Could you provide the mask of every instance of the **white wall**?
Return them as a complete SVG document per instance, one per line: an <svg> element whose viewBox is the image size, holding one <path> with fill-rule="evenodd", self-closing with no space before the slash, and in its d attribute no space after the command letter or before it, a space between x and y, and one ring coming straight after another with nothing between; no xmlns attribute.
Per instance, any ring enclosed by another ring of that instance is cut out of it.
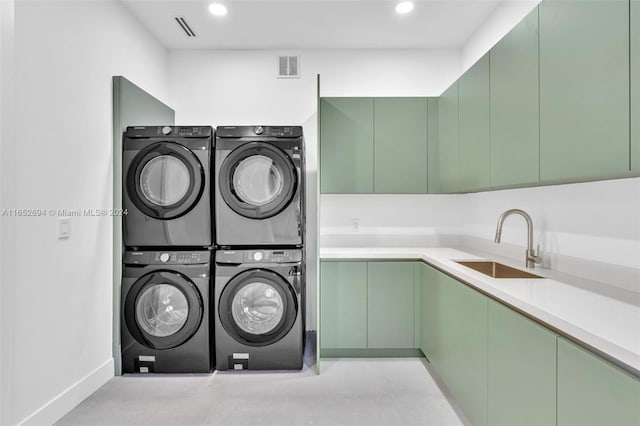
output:
<svg viewBox="0 0 640 426"><path fill-rule="evenodd" d="M466 71L470 67L497 43L501 39L535 7L539 4L541 0L511 0L500 3L483 25L478 28L470 38L462 50L462 72Z"/></svg>
<svg viewBox="0 0 640 426"><path fill-rule="evenodd" d="M322 194L321 199L321 245L328 245L407 245L434 246L446 244L459 244L464 214L464 196L444 194L415 195L363 194L358 195L348 194ZM354 229L353 220L357 221L357 229Z"/></svg>
<svg viewBox="0 0 640 426"><path fill-rule="evenodd" d="M640 178L596 182L485 192L465 195L464 235L493 241L499 215L506 210L513 208L523 209L531 215L534 222L534 240L545 252L558 254L630 268L640 269ZM526 247L526 222L518 216L506 219L501 241Z"/></svg>
<svg viewBox="0 0 640 426"><path fill-rule="evenodd" d="M15 153L16 149L14 141L15 130L14 109L13 111L14 83L14 0L8 0L0 1L0 209L15 203ZM15 228L10 218L0 215L0 424L9 424L10 416L10 410L6 408L11 406L11 393L13 342L14 282L15 270L12 254L15 247L16 235Z"/></svg>
<svg viewBox="0 0 640 426"><path fill-rule="evenodd" d="M118 1L67 2L51 1L18 1L16 5L16 141L15 195L15 205L2 207L58 209L107 209L112 206L112 75L123 75L161 99L167 98L167 51L131 17ZM13 251L16 273L13 327L15 331L11 388L12 400L9 423L51 424L113 375L112 334L112 217L75 217L71 218L71 238L58 241L56 234L57 218L48 214L43 217L22 217L13 219L18 238Z"/></svg>
<svg viewBox="0 0 640 426"><path fill-rule="evenodd" d="M438 96L460 73L460 56L457 50L354 50L339 50L245 51L175 51L170 53L170 75L171 97L176 113L176 123L220 125L285 124L304 126L307 160L307 261L308 292L307 329L315 329L316 250L317 198L317 124L316 75L321 74L321 96ZM276 79L277 55L300 55L301 79Z"/></svg>

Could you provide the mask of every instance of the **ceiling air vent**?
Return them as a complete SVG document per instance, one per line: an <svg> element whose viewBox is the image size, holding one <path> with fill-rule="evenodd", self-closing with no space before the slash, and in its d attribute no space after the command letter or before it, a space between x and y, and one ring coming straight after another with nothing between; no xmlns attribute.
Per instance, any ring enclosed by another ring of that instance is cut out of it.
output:
<svg viewBox="0 0 640 426"><path fill-rule="evenodd" d="M300 78L299 60L299 56L278 56L278 78Z"/></svg>
<svg viewBox="0 0 640 426"><path fill-rule="evenodd" d="M187 22L184 17L174 17L175 21L177 22L188 37L195 37L196 35Z"/></svg>

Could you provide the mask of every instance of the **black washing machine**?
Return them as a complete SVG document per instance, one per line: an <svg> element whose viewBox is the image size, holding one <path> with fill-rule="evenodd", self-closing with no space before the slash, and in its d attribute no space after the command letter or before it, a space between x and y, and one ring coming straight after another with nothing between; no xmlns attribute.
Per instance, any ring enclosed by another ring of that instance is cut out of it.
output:
<svg viewBox="0 0 640 426"><path fill-rule="evenodd" d="M122 369L124 373L208 373L213 367L210 328L211 253L207 251L127 251L124 255L121 294L121 341Z"/></svg>
<svg viewBox="0 0 640 426"><path fill-rule="evenodd" d="M212 127L162 126L147 127L128 127L125 133L123 144L123 206L127 213L124 217L124 244L128 247L159 247L174 246L205 247L213 245L211 211L211 179L210 166L214 131Z"/></svg>
<svg viewBox="0 0 640 426"><path fill-rule="evenodd" d="M215 162L215 175L218 181L215 186L216 232L216 244L224 247L251 246L301 246L303 242L305 213L304 208L304 146L302 126L219 126L216 131Z"/></svg>
<svg viewBox="0 0 640 426"><path fill-rule="evenodd" d="M216 252L215 295L215 346L216 366L217 370L282 370L301 369L303 365L304 331L304 296L305 292L303 251L298 249L276 250L257 250L224 250Z"/></svg>

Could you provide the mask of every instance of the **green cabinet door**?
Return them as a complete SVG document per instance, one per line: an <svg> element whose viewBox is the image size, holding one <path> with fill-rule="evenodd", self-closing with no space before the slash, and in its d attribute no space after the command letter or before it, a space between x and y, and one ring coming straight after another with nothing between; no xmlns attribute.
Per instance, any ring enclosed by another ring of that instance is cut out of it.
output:
<svg viewBox="0 0 640 426"><path fill-rule="evenodd" d="M321 193L373 193L373 98L322 98L320 104L320 165Z"/></svg>
<svg viewBox="0 0 640 426"><path fill-rule="evenodd" d="M491 185L495 187L525 184L539 182L539 138L538 31L538 9L536 8L491 49L490 56L491 124Z"/></svg>
<svg viewBox="0 0 640 426"><path fill-rule="evenodd" d="M629 2L614 0L547 0L539 5L540 81L540 177L542 181L565 179L585 180L629 174Z"/></svg>
<svg viewBox="0 0 640 426"><path fill-rule="evenodd" d="M438 193L442 192L440 180L439 149L439 121L438 98L434 97L427 98L428 108L428 116L427 120L428 124L428 193Z"/></svg>
<svg viewBox="0 0 640 426"><path fill-rule="evenodd" d="M415 316L414 307L416 295L415 291L414 262L368 262L368 269L368 348L415 348L414 335L414 324Z"/></svg>
<svg viewBox="0 0 640 426"><path fill-rule="evenodd" d="M483 295L463 284L458 282L453 282L450 290L451 310L450 341L451 346L450 387L451 392L473 425L479 426L487 424L487 305L488 299Z"/></svg>
<svg viewBox="0 0 640 426"><path fill-rule="evenodd" d="M423 352L444 383L448 385L450 380L450 290L452 279L428 265L425 270L422 297L424 301L422 308L421 321L422 338L421 347Z"/></svg>
<svg viewBox="0 0 640 426"><path fill-rule="evenodd" d="M459 189L459 134L458 87L457 81L440 96L438 104L439 112L439 141L440 177L442 192L457 192Z"/></svg>
<svg viewBox="0 0 640 426"><path fill-rule="evenodd" d="M374 98L374 193L428 193L428 121L427 98Z"/></svg>
<svg viewBox="0 0 640 426"><path fill-rule="evenodd" d="M367 262L339 262L323 261L320 265L320 341L321 349L334 349L367 348Z"/></svg>
<svg viewBox="0 0 640 426"><path fill-rule="evenodd" d="M556 335L548 330L513 311L490 300L488 312L488 424L494 426L505 425L534 426L555 425L556 417Z"/></svg>
<svg viewBox="0 0 640 426"><path fill-rule="evenodd" d="M630 40L631 82L630 80L631 88L631 168L635 173L640 173L640 0L631 0L630 5L630 31L631 35Z"/></svg>
<svg viewBox="0 0 640 426"><path fill-rule="evenodd" d="M489 54L486 54L467 71L458 81L459 105L459 189L466 191L487 188L491 185L490 178L491 174L490 155L490 103Z"/></svg>
<svg viewBox="0 0 640 426"><path fill-rule="evenodd" d="M557 421L557 426L635 426L640 424L640 379L634 377L562 338L558 338L558 344Z"/></svg>

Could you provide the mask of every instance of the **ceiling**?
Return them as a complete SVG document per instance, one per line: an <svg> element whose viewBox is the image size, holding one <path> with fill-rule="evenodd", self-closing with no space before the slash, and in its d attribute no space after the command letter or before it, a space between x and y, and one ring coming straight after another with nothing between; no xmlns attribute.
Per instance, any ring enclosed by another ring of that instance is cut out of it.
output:
<svg viewBox="0 0 640 426"><path fill-rule="evenodd" d="M415 0L415 9L408 15L399 15L394 12L395 0L217 0L227 5L228 13L225 17L212 16L208 11L209 1L120 0L167 48L172 50L189 49L268 49L335 48L462 48L473 34L487 19L502 0ZM197 37L188 37L176 21L174 17L184 17Z"/></svg>

